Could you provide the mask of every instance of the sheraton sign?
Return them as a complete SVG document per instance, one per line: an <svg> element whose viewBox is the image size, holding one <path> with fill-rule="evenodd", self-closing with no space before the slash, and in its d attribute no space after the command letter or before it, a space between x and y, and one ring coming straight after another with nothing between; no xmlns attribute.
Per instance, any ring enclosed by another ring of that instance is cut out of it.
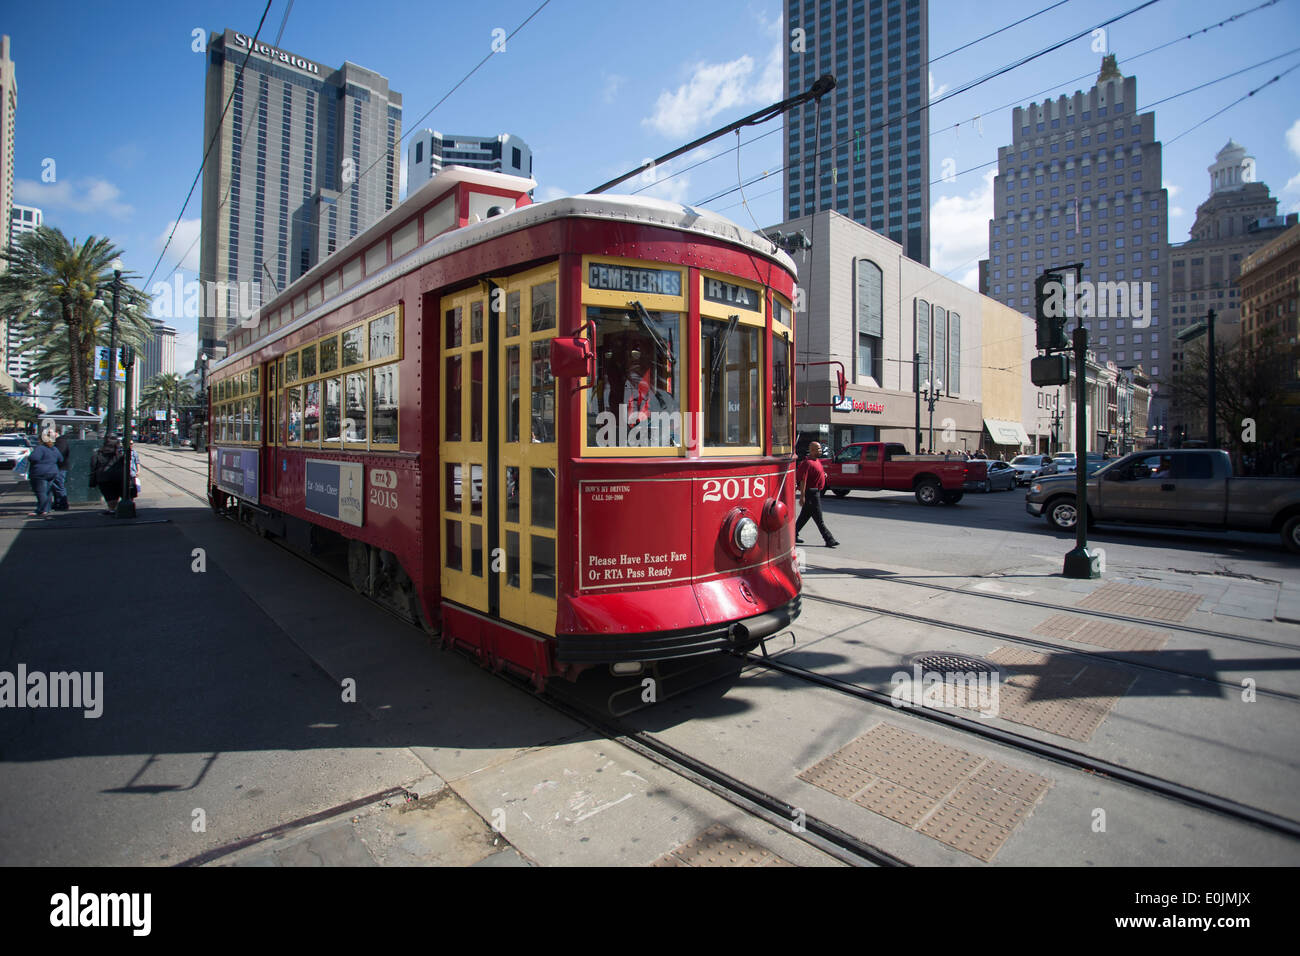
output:
<svg viewBox="0 0 1300 956"><path fill-rule="evenodd" d="M321 71L319 65L296 55L280 50L263 43L254 43L252 39L238 32L233 32L233 38L237 46L272 59L295 67L315 75L319 75Z"/></svg>

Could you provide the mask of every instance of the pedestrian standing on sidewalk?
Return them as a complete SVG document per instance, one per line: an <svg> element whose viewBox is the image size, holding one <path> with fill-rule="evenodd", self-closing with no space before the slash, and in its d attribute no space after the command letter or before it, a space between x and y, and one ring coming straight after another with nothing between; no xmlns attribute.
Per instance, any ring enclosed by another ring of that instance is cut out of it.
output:
<svg viewBox="0 0 1300 956"><path fill-rule="evenodd" d="M797 535L807 521L812 518L820 531L828 548L835 548L839 544L826 526L821 512L821 496L826 484L825 472L820 460L821 452L821 444L815 441L809 444L807 457L799 463L796 473L797 487L801 503L801 511L796 524L796 543L804 543Z"/></svg>
<svg viewBox="0 0 1300 956"><path fill-rule="evenodd" d="M48 515L51 509L51 485L57 476L62 456L54 446L56 435L51 429L41 434L41 444L31 451L28 457L29 465L28 475L37 501L36 511L29 513L29 517L42 517Z"/></svg>
<svg viewBox="0 0 1300 956"><path fill-rule="evenodd" d="M66 490L66 482L71 452L71 445L66 433L58 436L54 444L55 449L60 453L62 459L58 467L58 473L52 484L53 502L53 510L60 511L68 511L68 500Z"/></svg>
<svg viewBox="0 0 1300 956"><path fill-rule="evenodd" d="M91 487L96 487L100 490L108 509L105 514L114 515L123 490L122 474L123 458L119 439L115 436L107 435L101 448L96 450L91 460L90 481Z"/></svg>

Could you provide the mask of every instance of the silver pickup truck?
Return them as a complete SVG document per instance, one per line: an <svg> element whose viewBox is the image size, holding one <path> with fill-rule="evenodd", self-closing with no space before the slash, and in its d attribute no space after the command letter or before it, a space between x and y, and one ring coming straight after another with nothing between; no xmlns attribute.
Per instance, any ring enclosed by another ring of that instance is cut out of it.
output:
<svg viewBox="0 0 1300 956"><path fill-rule="evenodd" d="M1087 480L1088 522L1114 522L1279 533L1287 549L1300 554L1300 478L1233 478L1231 461L1226 451L1205 449L1158 449L1134 453L1103 467ZM1042 516L1058 530L1074 530L1078 519L1074 474L1032 480L1026 499L1026 510L1034 517Z"/></svg>

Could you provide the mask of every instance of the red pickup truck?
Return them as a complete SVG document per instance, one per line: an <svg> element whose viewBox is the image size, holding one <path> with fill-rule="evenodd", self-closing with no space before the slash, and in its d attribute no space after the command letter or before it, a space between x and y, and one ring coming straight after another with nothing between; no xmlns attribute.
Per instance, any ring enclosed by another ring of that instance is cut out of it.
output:
<svg viewBox="0 0 1300 956"><path fill-rule="evenodd" d="M947 459L941 456L912 456L901 443L868 442L848 445L824 465L827 478L827 490L838 497L844 497L853 489L911 491L922 505L955 504L962 499L964 486L970 482L983 481L987 464L979 460Z"/></svg>

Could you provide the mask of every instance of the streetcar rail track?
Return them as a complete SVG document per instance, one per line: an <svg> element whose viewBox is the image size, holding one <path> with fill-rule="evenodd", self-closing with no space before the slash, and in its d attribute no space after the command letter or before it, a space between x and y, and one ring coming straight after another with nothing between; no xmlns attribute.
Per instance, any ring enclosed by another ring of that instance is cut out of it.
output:
<svg viewBox="0 0 1300 956"><path fill-rule="evenodd" d="M1148 671L1166 676L1203 682L1240 691L1240 683L1121 657L1101 651L1094 651L1079 647L1069 647L1036 638L1027 637L980 626L950 621L873 605L816 595L803 591L801 597L806 601L813 601L859 611L891 617L915 623L973 634L995 640L1004 641L1137 670ZM1300 703L1300 694L1257 687L1255 693L1294 703Z"/></svg>
<svg viewBox="0 0 1300 956"><path fill-rule="evenodd" d="M922 719L975 735L1021 752L1028 753L1087 773L1105 777L1196 807L1240 820L1300 840L1300 823L1289 818L1138 770L1088 755L1078 751L1032 737L982 723L975 719L905 702L898 702L888 694L848 682L782 661L778 657L749 653L737 656L754 665L770 669L828 689Z"/></svg>
<svg viewBox="0 0 1300 956"><path fill-rule="evenodd" d="M1022 597L985 592L921 581L903 576L850 568L828 569L810 568L804 576L816 578L828 578L837 574L845 574L852 577L895 583L941 591L968 597L980 598L1036 607L1050 610L1106 619L1129 624L1141 624L1217 638L1289 650L1300 650L1300 645L1267 639L1228 633L1176 622L1152 621L1118 613L1031 600Z"/></svg>

